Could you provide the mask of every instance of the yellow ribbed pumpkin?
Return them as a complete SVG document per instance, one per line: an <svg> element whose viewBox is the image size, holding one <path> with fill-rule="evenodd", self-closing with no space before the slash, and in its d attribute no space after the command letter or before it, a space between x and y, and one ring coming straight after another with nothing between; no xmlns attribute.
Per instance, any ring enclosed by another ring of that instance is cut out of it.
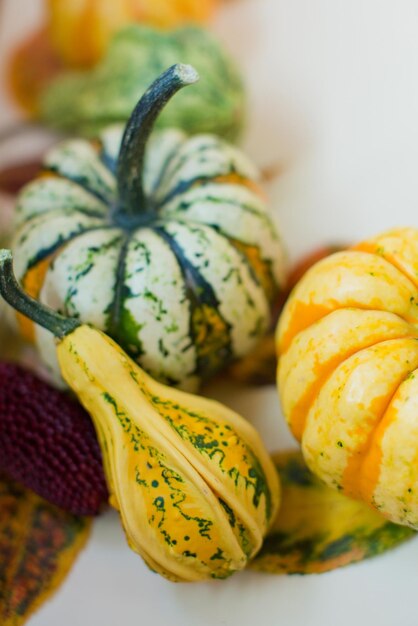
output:
<svg viewBox="0 0 418 626"><path fill-rule="evenodd" d="M278 383L283 410L295 436L302 442L303 453L311 470L326 482L351 496L362 499L379 510L392 521L418 528L418 228L405 228L390 231L323 260L310 269L291 294L283 312L277 332L277 342L279 357Z"/></svg>
<svg viewBox="0 0 418 626"><path fill-rule="evenodd" d="M48 0L49 22L49 31L52 44L56 52L65 63L72 66L90 66L99 60L105 51L112 35L128 23L139 22L159 27L175 27L186 22L205 22L211 15L218 0Z"/></svg>

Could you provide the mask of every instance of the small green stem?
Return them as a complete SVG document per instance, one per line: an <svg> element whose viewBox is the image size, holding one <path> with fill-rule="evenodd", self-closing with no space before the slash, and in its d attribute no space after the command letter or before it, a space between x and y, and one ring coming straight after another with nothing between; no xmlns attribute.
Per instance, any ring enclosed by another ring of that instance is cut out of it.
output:
<svg viewBox="0 0 418 626"><path fill-rule="evenodd" d="M165 71L148 89L137 104L126 126L119 155L117 167L117 175L118 189L121 206L120 211L126 215L131 216L142 214L151 210L147 205L143 184L143 173L145 154L147 143L155 122L161 111L167 103L181 88L194 83L199 79L197 72L190 65L176 64Z"/></svg>
<svg viewBox="0 0 418 626"><path fill-rule="evenodd" d="M9 305L36 323L50 331L56 338L61 338L73 332L81 324L76 320L65 317L45 306L24 292L16 280L13 269L13 260L12 251L5 249L0 249L0 294Z"/></svg>

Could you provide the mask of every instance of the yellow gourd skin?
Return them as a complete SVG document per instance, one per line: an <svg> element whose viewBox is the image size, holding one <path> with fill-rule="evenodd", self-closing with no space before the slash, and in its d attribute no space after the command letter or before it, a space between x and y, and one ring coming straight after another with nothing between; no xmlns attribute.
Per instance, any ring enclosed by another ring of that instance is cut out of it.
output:
<svg viewBox="0 0 418 626"><path fill-rule="evenodd" d="M162 28L173 28L188 22L204 22L209 19L216 4L216 0L48 0L49 18L49 36L56 53L69 66L87 67L93 65L102 57L113 34L131 22L139 22ZM84 45L77 45L81 40Z"/></svg>
<svg viewBox="0 0 418 626"><path fill-rule="evenodd" d="M418 529L418 230L410 227L388 232L346 251L332 255L311 268L293 291L284 309L277 331L277 347L279 356L278 383L283 411L294 434L302 443L303 452L310 469L326 482L351 496L365 500L394 522Z"/></svg>
<svg viewBox="0 0 418 626"><path fill-rule="evenodd" d="M277 473L255 430L238 415L218 403L169 388L156 382L147 375L108 336L84 324L59 341L57 351L63 377L79 398L93 419L101 446L112 505L119 510L128 541L133 550L139 553L153 570L174 581L196 581L214 578L224 578L243 568L261 546L263 537L276 514L279 500L279 487Z"/></svg>

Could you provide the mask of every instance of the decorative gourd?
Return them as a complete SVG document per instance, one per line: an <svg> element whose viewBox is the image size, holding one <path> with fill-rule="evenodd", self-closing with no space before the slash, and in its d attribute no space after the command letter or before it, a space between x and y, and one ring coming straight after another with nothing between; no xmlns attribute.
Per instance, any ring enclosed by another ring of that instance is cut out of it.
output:
<svg viewBox="0 0 418 626"><path fill-rule="evenodd" d="M113 34L130 22L141 22L160 27L174 27L187 22L203 22L209 19L217 3L216 0L76 0L48 0L47 4L49 15L49 36L55 50L63 61L70 66L88 66L94 64L102 57Z"/></svg>
<svg viewBox="0 0 418 626"><path fill-rule="evenodd" d="M155 119L167 100L180 88L197 80L197 75L191 67L178 65L165 72L141 99L126 128L119 156L121 129L113 129L104 134L101 143L96 145L80 140L65 142L47 155L43 174L23 191L16 208L20 225L13 244L18 278L28 293L63 313L92 324L108 333L156 379L194 390L201 380L210 376L232 359L248 352L269 326L271 302L284 279L281 245L255 181L257 172L241 153L217 137L202 135L189 139L174 129L152 137L145 155L146 143ZM21 326L26 336L35 340L46 363L58 373L52 335L21 319Z"/></svg>
<svg viewBox="0 0 418 626"><path fill-rule="evenodd" d="M308 470L299 451L275 453L273 457L281 482L281 505L277 516L269 531L262 548L253 561L249 564L250 568L271 574L317 574L330 571L381 554L407 540L415 537L415 532L409 528L389 522L381 515L363 502L348 498L326 485Z"/></svg>
<svg viewBox="0 0 418 626"><path fill-rule="evenodd" d="M13 212L13 205L9 206L7 201L2 204L0 212L0 248L10 246L10 234ZM1 350L5 342L7 331L6 314L7 316L7 306L4 301L0 297L0 350Z"/></svg>
<svg viewBox="0 0 418 626"><path fill-rule="evenodd" d="M11 252L2 250L0 254L0 292L9 304L49 329L57 337L57 354L63 376L92 417L99 438L110 495L110 503L119 510L130 547L142 556L152 569L172 580L191 581L225 577L242 568L259 549L270 522L274 519L279 499L279 487L277 473L255 430L240 416L218 403L163 386L148 376L106 335L90 326L82 325L76 320L64 317L42 305L23 292L13 276Z"/></svg>
<svg viewBox="0 0 418 626"><path fill-rule="evenodd" d="M329 484L349 495L365 500L394 522L418 528L418 411L418 229L406 228L391 231L364 242L349 250L332 255L311 268L292 293L282 315L277 334L279 361L278 383L284 413L296 437L301 440L304 456L311 470Z"/></svg>
<svg viewBox="0 0 418 626"><path fill-rule="evenodd" d="M127 121L139 98L155 77L180 59L184 63L191 63L203 77L201 82L193 91L180 93L176 101L159 117L158 126L180 128L190 134L210 132L234 141L240 133L244 124L245 106L245 93L242 81L234 63L214 37L206 30L196 27L186 27L170 32L159 31L145 26L133 25L118 32L113 39L103 60L92 70L80 72L64 72L43 91L39 107L39 117L48 125L58 129L92 137L96 136L111 123Z"/></svg>

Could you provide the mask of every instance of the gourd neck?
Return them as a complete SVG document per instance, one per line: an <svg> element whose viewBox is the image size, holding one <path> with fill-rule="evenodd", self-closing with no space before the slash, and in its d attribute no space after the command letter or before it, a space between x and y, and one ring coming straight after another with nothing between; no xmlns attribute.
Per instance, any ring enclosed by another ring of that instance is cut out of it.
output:
<svg viewBox="0 0 418 626"><path fill-rule="evenodd" d="M82 324L76 320L65 317L42 304L25 293L17 282L13 269L13 257L11 251L3 248L0 252L0 294L9 305L11 305L14 309L48 330L57 338L62 338L72 332Z"/></svg>
<svg viewBox="0 0 418 626"><path fill-rule="evenodd" d="M176 64L161 74L140 99L127 123L122 140L116 171L119 203L115 213L115 219L122 224L133 225L141 221L145 213L152 214L154 209L147 200L144 189L144 166L147 143L159 114L172 97L181 89L196 82L200 78L194 68L188 65Z"/></svg>

